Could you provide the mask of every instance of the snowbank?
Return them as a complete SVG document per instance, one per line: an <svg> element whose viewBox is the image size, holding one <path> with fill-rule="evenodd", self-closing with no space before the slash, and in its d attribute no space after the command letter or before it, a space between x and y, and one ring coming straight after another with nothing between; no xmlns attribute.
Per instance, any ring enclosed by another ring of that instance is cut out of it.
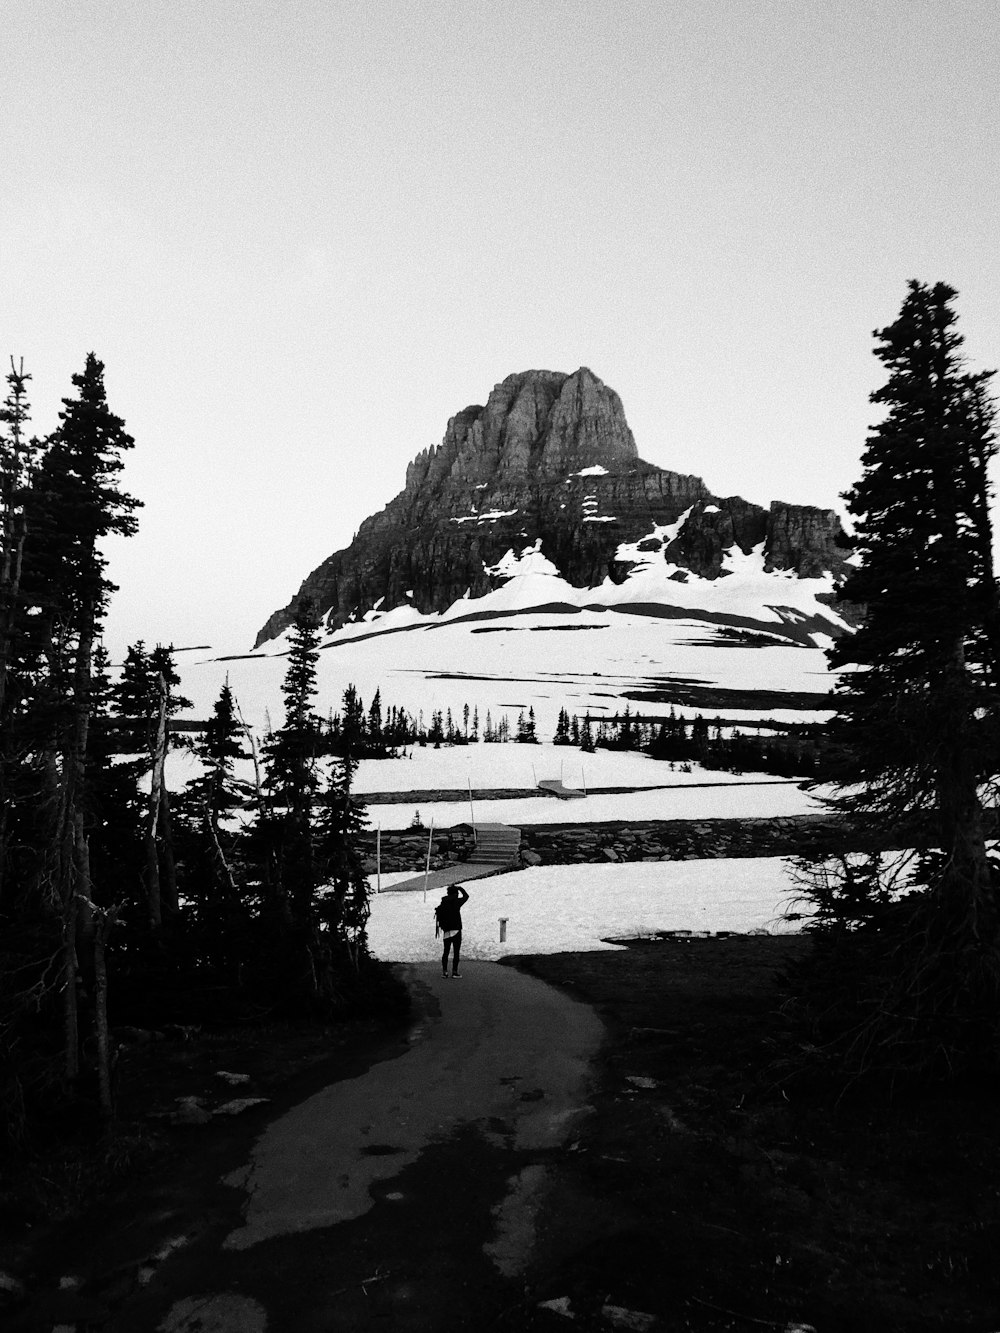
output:
<svg viewBox="0 0 1000 1333"><path fill-rule="evenodd" d="M797 893L782 857L596 866L544 866L469 883L470 900L463 910L463 953L470 958L497 959L508 954L603 950L616 947L605 938L647 935L659 930L795 932L799 926L782 919ZM434 936L433 909L441 893L417 891L373 895L368 935L373 954L387 961L418 961L438 956L441 943ZM499 919L507 918L506 942L499 942ZM383 876L383 889L391 877Z"/></svg>

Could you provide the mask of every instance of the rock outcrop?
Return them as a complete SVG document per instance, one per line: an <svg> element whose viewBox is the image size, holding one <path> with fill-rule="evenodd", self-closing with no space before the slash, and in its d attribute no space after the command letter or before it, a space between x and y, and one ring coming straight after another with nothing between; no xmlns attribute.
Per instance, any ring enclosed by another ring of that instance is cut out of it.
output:
<svg viewBox="0 0 1000 1333"><path fill-rule="evenodd" d="M735 545L747 552L763 543L768 569L793 570L804 578L841 567L849 544L833 511L776 503L767 510L737 497L715 499L700 478L659 468L641 460L619 396L585 367L572 374L533 370L511 375L494 388L485 406L469 406L449 420L442 444L420 452L407 468L404 489L379 513L365 519L350 547L334 553L306 578L288 605L273 614L258 634L255 647L278 635L292 620L300 600L310 597L333 629L377 606L384 611L406 603L425 613L443 611L462 596L480 597L504 580L489 572L511 549L518 551L540 540L542 551L573 587L597 586L608 576L618 581L628 576L628 563L619 559L617 550L689 515L672 540L650 537L650 551L658 544L666 559L705 578L720 576L725 552Z"/></svg>

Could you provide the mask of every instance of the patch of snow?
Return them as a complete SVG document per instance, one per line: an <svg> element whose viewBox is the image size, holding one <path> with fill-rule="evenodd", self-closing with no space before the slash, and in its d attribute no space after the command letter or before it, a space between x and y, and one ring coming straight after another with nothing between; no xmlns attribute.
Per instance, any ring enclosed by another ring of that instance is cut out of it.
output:
<svg viewBox="0 0 1000 1333"><path fill-rule="evenodd" d="M712 504L705 507L702 512L705 513L716 513L721 512L719 506Z"/></svg>
<svg viewBox="0 0 1000 1333"><path fill-rule="evenodd" d="M519 511L515 509L508 511L501 511L495 510L453 518L450 521L457 523L490 521L494 521L506 517L516 515Z"/></svg>
<svg viewBox="0 0 1000 1333"><path fill-rule="evenodd" d="M605 516L587 515L583 517L582 522L587 523L605 523L618 521L616 516Z"/></svg>
<svg viewBox="0 0 1000 1333"><path fill-rule="evenodd" d="M530 578L537 576L553 577L562 581L557 566L541 553L541 537L532 546L523 548L517 556L511 547L495 566L484 566L484 571L490 575L510 580ZM480 602L487 601L496 594L487 594ZM519 585L519 591L523 594L525 590L524 585Z"/></svg>
<svg viewBox="0 0 1000 1333"><path fill-rule="evenodd" d="M574 476L590 476L609 475L608 470L600 464L595 464L569 475Z"/></svg>
<svg viewBox="0 0 1000 1333"><path fill-rule="evenodd" d="M622 562L631 562L643 569L662 569L663 565L662 553L677 536L684 526L692 511L693 505L680 515L672 524L660 525L654 524L650 533L632 543L621 543L616 550L615 559ZM641 550L642 544L656 541L661 544L654 550Z"/></svg>
<svg viewBox="0 0 1000 1333"><path fill-rule="evenodd" d="M795 932L799 926L784 919L798 892L783 858L742 858L701 861L534 867L468 883L469 901L463 910L463 957L494 960L509 954L607 950L618 947L608 939L633 937L667 930ZM419 961L438 957L441 942L434 937L433 910L441 891L421 891L372 895L368 937L373 954L387 961ZM499 919L507 920L506 941L499 943Z"/></svg>

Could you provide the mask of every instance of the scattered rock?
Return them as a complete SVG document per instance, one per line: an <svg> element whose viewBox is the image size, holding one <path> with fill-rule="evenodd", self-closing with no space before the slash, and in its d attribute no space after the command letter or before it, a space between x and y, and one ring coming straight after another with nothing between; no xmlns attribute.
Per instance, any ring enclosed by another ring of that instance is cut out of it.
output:
<svg viewBox="0 0 1000 1333"><path fill-rule="evenodd" d="M576 1318L570 1307L570 1301L568 1297L562 1295L562 1297L550 1299L539 1303L538 1309L546 1309L572 1320Z"/></svg>
<svg viewBox="0 0 1000 1333"><path fill-rule="evenodd" d="M522 850L521 855L522 862L526 865L531 866L536 866L542 864L542 858L538 853L531 850Z"/></svg>
<svg viewBox="0 0 1000 1333"><path fill-rule="evenodd" d="M269 1098L257 1097L249 1097L232 1100L216 1108L212 1114L217 1115L237 1115L254 1106L267 1102Z"/></svg>
<svg viewBox="0 0 1000 1333"><path fill-rule="evenodd" d="M18 1279L12 1275L0 1271L0 1293L16 1298L22 1297L25 1293L25 1289L23 1283Z"/></svg>
<svg viewBox="0 0 1000 1333"><path fill-rule="evenodd" d="M216 1071L216 1076L223 1079L233 1085L238 1084L242 1084L250 1082L250 1075L241 1073L233 1073L226 1071Z"/></svg>
<svg viewBox="0 0 1000 1333"><path fill-rule="evenodd" d="M646 1076L632 1075L626 1075L626 1082L637 1088L648 1089L655 1089L661 1085L658 1080Z"/></svg>
<svg viewBox="0 0 1000 1333"><path fill-rule="evenodd" d="M211 1114L202 1106L200 1098L192 1096L178 1099L178 1107L169 1117L172 1123L184 1125L195 1125L207 1123L211 1118Z"/></svg>
<svg viewBox="0 0 1000 1333"><path fill-rule="evenodd" d="M656 1316L648 1313L630 1310L626 1308L606 1303L601 1307L601 1316L615 1327L635 1331L635 1333L646 1333L654 1328L656 1321Z"/></svg>

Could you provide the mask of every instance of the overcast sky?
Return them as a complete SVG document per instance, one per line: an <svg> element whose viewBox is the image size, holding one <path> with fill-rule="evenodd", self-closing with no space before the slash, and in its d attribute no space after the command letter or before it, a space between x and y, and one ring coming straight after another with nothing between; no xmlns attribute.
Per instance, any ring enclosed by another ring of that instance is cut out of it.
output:
<svg viewBox="0 0 1000 1333"><path fill-rule="evenodd" d="M137 638L240 649L310 571L401 489L408 459L443 435L447 419L515 370L589 368L620 393L642 457L702 477L716 494L830 505L855 478L879 375L870 333L894 319L910 277L957 286L961 327L975 368L1000 364L998 240L1000 6L992 0L146 0L1 0L0 125L4 162L0 192L0 353L25 357L37 431L49 431L88 350L105 360L109 402L136 438L124 485L145 503L139 535L112 548L112 576L121 584L108 627L113 648Z"/></svg>

